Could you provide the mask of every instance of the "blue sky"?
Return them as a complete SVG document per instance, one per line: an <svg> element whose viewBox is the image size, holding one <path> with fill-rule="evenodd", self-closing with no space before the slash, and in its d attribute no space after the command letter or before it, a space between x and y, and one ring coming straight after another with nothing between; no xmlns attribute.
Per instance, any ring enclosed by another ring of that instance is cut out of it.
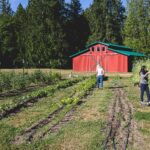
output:
<svg viewBox="0 0 150 150"><path fill-rule="evenodd" d="M10 0L11 8L12 6L13 11L16 11L18 4L20 3L24 6L22 7L26 7L28 2L28 0ZM89 6L92 2L94 0L80 0L81 3L83 8L84 9L88 7L89 7ZM126 0L122 0L123 2L124 5L126 2ZM70 0L66 0L66 2L70 2Z"/></svg>

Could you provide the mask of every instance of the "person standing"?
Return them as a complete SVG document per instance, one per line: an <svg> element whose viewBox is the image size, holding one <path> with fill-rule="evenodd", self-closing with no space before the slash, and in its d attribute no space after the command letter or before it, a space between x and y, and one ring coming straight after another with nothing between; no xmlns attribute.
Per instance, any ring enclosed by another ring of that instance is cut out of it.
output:
<svg viewBox="0 0 150 150"><path fill-rule="evenodd" d="M96 68L97 84L97 88L103 88L103 84L104 74L105 73L103 68L98 64Z"/></svg>
<svg viewBox="0 0 150 150"><path fill-rule="evenodd" d="M146 92L148 105L150 105L150 95L148 83L148 76L150 73L150 71L149 73L146 69L146 66L142 66L140 72L139 71L140 79L140 87L141 95L140 93L141 104L144 104L144 92Z"/></svg>

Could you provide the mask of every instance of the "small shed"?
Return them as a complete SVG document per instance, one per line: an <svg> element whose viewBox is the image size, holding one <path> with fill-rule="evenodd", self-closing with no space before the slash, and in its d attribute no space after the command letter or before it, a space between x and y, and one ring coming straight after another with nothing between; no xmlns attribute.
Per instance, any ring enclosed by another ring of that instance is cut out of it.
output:
<svg viewBox="0 0 150 150"><path fill-rule="evenodd" d="M126 46L119 45L110 43L99 42L95 42L91 44L85 47L87 48L83 50L81 50L77 53L74 54L70 56L72 59L73 71L80 72L95 72L96 70L96 65L99 64L103 67L106 72L121 73L125 73L130 71L132 66L132 61L131 61L133 57L144 57L145 55L141 53L135 52L134 53L133 49Z"/></svg>

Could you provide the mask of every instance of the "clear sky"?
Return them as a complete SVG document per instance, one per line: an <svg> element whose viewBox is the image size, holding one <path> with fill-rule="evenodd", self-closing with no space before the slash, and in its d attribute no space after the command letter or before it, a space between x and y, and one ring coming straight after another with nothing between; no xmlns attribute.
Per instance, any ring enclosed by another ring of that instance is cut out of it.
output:
<svg viewBox="0 0 150 150"><path fill-rule="evenodd" d="M20 3L24 6L22 7L26 7L28 2L28 0L10 0L11 8L12 6L13 11L16 11L18 4ZM94 1L92 0L80 0L80 1L84 10L85 9L88 7L89 7L89 5ZM122 0L124 5L126 4L126 0ZM66 2L70 2L70 0L66 0Z"/></svg>

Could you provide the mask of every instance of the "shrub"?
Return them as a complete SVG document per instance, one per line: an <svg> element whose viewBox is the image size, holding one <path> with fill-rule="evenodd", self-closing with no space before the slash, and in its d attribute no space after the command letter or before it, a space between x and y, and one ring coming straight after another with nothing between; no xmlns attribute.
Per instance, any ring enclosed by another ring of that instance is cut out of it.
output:
<svg viewBox="0 0 150 150"><path fill-rule="evenodd" d="M29 84L30 86L30 82L28 74L22 75L23 74L19 74L17 78L17 86L16 84L17 88L22 89L28 86Z"/></svg>
<svg viewBox="0 0 150 150"><path fill-rule="evenodd" d="M31 83L37 84L40 83L48 83L46 84L54 83L60 80L61 78L61 74L57 73L51 73L53 72L47 73L43 73L42 71L38 70L36 71L35 72L31 74L25 73L26 74L12 72L8 72L2 73L1 71L0 76L0 91L2 92L4 90L17 89L21 89L26 88L26 87L31 85Z"/></svg>
<svg viewBox="0 0 150 150"><path fill-rule="evenodd" d="M32 80L30 81L34 83L41 82L45 81L46 76L45 75L42 71L38 70L37 70L32 74L31 75L30 80Z"/></svg>

